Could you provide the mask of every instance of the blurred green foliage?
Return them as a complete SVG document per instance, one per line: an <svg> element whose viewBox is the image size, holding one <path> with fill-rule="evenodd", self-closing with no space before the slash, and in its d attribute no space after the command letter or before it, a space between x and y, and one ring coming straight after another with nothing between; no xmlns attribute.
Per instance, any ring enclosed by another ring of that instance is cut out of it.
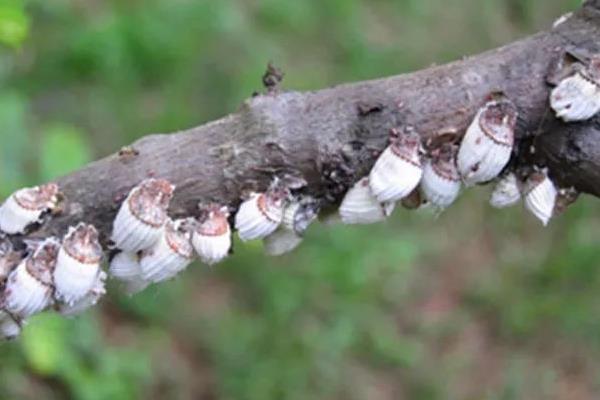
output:
<svg viewBox="0 0 600 400"><path fill-rule="evenodd" d="M129 299L115 285L101 307L77 319L68 321L48 314L32 318L19 341L0 346L0 392L3 398L40 399L222 398L227 399L598 399L600 280L597 270L598 205L585 198L545 230L518 208L500 212L488 209L485 188L469 191L441 217L399 210L389 223L372 227L314 226L300 250L280 258L264 258L260 243L236 244L236 255L212 270L195 264L179 278ZM494 47L548 26L555 17L578 6L579 0L523 0L309 0L298 2L279 0L83 0L0 0L0 75L0 192L5 195L17 187L52 179L153 131L172 131L211 120L232 111L260 85L260 77L269 59L286 70L285 87L305 90L410 71Z"/></svg>
<svg viewBox="0 0 600 400"><path fill-rule="evenodd" d="M4 0L0 5L0 42L15 47L21 43L27 35L29 28L29 20L27 14L25 13L23 0Z"/></svg>
<svg viewBox="0 0 600 400"><path fill-rule="evenodd" d="M91 161L89 146L82 132L73 127L68 125L54 124L42 130L40 160L40 165L41 179L47 181L66 174Z"/></svg>

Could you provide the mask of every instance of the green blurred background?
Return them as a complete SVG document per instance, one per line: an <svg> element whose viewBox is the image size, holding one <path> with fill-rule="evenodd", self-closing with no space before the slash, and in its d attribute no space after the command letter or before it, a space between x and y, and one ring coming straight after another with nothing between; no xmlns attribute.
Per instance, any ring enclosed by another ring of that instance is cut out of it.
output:
<svg viewBox="0 0 600 400"><path fill-rule="evenodd" d="M374 399L591 399L600 397L600 342L599 207L594 199L584 198L545 230L519 207L505 211L493 211L487 204L489 187L469 191L442 216L399 210L388 223L370 227L313 226L300 250L278 259L263 257L260 243L237 245L235 257L211 270L196 263L177 279L129 299L114 286L100 307L73 321L46 314L32 319L19 340L0 346L0 397L26 399ZM19 187L51 179L107 154L145 134L178 130L212 120L235 110L260 84L260 77L269 59L286 70L285 88L305 90L410 71L495 47L549 26L556 17L579 6L579 0L235 0L0 0L0 190L2 197Z"/></svg>

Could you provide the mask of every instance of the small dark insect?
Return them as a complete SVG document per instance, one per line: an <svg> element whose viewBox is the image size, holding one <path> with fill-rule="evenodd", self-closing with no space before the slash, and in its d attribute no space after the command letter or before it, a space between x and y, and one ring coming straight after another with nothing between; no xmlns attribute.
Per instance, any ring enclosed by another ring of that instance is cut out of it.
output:
<svg viewBox="0 0 600 400"><path fill-rule="evenodd" d="M124 146L119 150L118 154L120 157L127 156L135 156L139 155L139 150L138 150L131 146Z"/></svg>
<svg viewBox="0 0 600 400"><path fill-rule="evenodd" d="M272 62L268 62L267 69L262 78L262 82L268 93L272 93L276 91L280 83L283 79L285 74L281 69L276 67Z"/></svg>
<svg viewBox="0 0 600 400"><path fill-rule="evenodd" d="M139 150L138 150L131 146L123 146L118 152L119 161L126 163L130 162L136 158L140 153Z"/></svg>

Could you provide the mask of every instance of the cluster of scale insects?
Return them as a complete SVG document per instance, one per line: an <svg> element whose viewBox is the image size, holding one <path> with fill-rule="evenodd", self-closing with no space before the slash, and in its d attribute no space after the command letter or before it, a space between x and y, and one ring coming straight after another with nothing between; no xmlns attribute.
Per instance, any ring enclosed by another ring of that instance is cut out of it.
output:
<svg viewBox="0 0 600 400"><path fill-rule="evenodd" d="M52 308L63 315L75 315L95 304L105 293L105 281L108 275L124 283L129 294L139 292L149 285L172 278L187 267L196 257L210 265L220 262L230 253L232 242L231 209L221 204L200 204L200 217L171 219L167 213L175 187L165 179L150 178L141 182L130 191L121 205L113 223L111 238L114 248L107 275L101 268L103 253L96 228L83 222L70 228L62 239L51 237L37 241L28 241L26 251L14 251L10 240L0 239L0 337L7 339L17 336L28 317ZM425 151L419 134L413 129L393 130L387 147L380 155L370 172L346 192L338 211L342 222L349 224L367 224L384 220L391 214L398 201L410 208L431 205L441 211L454 202L463 187L497 181L490 200L492 206L500 208L514 205L523 197L525 207L545 225L556 212L561 194L544 169L536 167L524 176L505 171L513 151L518 110L510 99L501 95L491 97L477 112L458 145L448 141ZM290 251L299 244L306 229L318 216L321 202L309 196L293 194L294 187L283 179L275 179L266 191L246 195L233 218L235 230L242 241L262 239L267 253L277 255ZM557 116L567 122L589 119L600 111L600 57L592 57L590 61L560 81L551 93L550 104ZM21 189L9 196L0 207L0 236L21 235L58 206L60 192L56 184Z"/></svg>

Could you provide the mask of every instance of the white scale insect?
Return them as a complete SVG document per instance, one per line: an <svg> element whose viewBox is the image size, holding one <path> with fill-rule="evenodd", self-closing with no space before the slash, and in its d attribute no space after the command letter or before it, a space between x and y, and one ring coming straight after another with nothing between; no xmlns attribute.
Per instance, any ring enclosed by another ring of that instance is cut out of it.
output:
<svg viewBox="0 0 600 400"><path fill-rule="evenodd" d="M514 143L514 132L518 114L515 105L509 100L505 98L500 98L488 102L480 109L462 139L457 158L457 166L464 183L468 186L489 181L496 177L508 163L511 155Z"/></svg>
<svg viewBox="0 0 600 400"><path fill-rule="evenodd" d="M558 191L554 184L548 176L546 170L538 171L530 175L525 183L524 191L525 205L526 209L541 221L544 226L546 226L554 214Z"/></svg>
<svg viewBox="0 0 600 400"><path fill-rule="evenodd" d="M11 340L20 335L22 322L11 315L5 311L0 310L0 337L4 340Z"/></svg>
<svg viewBox="0 0 600 400"><path fill-rule="evenodd" d="M25 229L30 225L39 222L42 214L55 208L58 201L58 186L53 183L47 184L30 188L24 188L17 191L10 195L0 207L0 230L9 234L13 234L24 233Z"/></svg>
<svg viewBox="0 0 600 400"><path fill-rule="evenodd" d="M18 266L11 272L7 280L3 295L4 297L4 308L12 315L24 319L44 310L52 303L53 285L53 273L55 270L60 244L58 240L54 238L50 238L43 241L35 251L20 262Z"/></svg>
<svg viewBox="0 0 600 400"><path fill-rule="evenodd" d="M368 177L364 177L357 182L348 191L343 199L339 209L339 214L344 224L369 224L379 222L385 220L393 211L395 206L395 202L388 202L380 203L372 192Z"/></svg>
<svg viewBox="0 0 600 400"><path fill-rule="evenodd" d="M581 121L589 119L595 115L600 111L600 56L597 55L592 57L588 65L579 69L576 73L562 80L552 91L550 97L550 105L555 112L557 117L562 119L567 122Z"/></svg>
<svg viewBox="0 0 600 400"><path fill-rule="evenodd" d="M75 316L82 313L91 307L97 304L97 303L102 296L106 294L105 283L107 275L104 271L99 271L99 272L93 285L89 292L83 297L77 301L71 304L65 303L60 303L57 308L57 311L62 315L68 317Z"/></svg>
<svg viewBox="0 0 600 400"><path fill-rule="evenodd" d="M289 194L288 190L274 186L263 193L251 193L248 199L241 204L235 216L235 227L241 240L246 241L257 239L261 239L273 233L281 223L283 218L283 211Z"/></svg>
<svg viewBox="0 0 600 400"><path fill-rule="evenodd" d="M420 187L426 200L432 205L440 210L448 207L458 197L461 187L461 180L455 163L456 147L450 144L446 144L434 151L431 158L425 162L423 176Z"/></svg>
<svg viewBox="0 0 600 400"><path fill-rule="evenodd" d="M192 239L192 244L201 261L206 264L212 265L221 261L228 256L231 246L231 231L228 220L229 214L227 207L223 207L217 204L211 204L201 208L203 214L193 230Z"/></svg>
<svg viewBox="0 0 600 400"><path fill-rule="evenodd" d="M317 201L309 196L304 198L295 200L285 207L282 223L275 232L270 235L263 240L265 252L270 255L277 256L284 254L293 250L301 243L304 233L308 227L316 218L318 214L319 206Z"/></svg>
<svg viewBox="0 0 600 400"><path fill-rule="evenodd" d="M19 253L15 251L11 242L7 240L2 240L0 243L0 282L5 280L13 269L20 263L22 257Z"/></svg>
<svg viewBox="0 0 600 400"><path fill-rule="evenodd" d="M504 208L517 204L521 198L521 185L514 173L508 173L498 181L491 195L490 202L491 205L496 208Z"/></svg>
<svg viewBox="0 0 600 400"><path fill-rule="evenodd" d="M110 263L109 274L113 277L125 283L126 283L126 293L133 294L139 292L145 289L150 283L142 277L142 271L140 263L140 256L136 253L124 252L120 252L113 257Z"/></svg>
<svg viewBox="0 0 600 400"><path fill-rule="evenodd" d="M133 281L141 279L141 267L139 263L139 255L136 253L122 251L115 255L110 262L109 271L110 276L125 282Z"/></svg>
<svg viewBox="0 0 600 400"><path fill-rule="evenodd" d="M163 179L150 178L143 181L131 190L129 194L121 206L113 224L112 240L119 249L130 252L135 252L149 248L161 237L163 228L168 218L167 211L175 187Z"/></svg>
<svg viewBox="0 0 600 400"><path fill-rule="evenodd" d="M404 133L393 130L390 136L390 144L379 157L373 167L369 175L369 182L373 194L380 203L389 202L395 202L409 195L419 183L423 174L422 166L419 154L421 146L420 137L417 133L411 130Z"/></svg>
<svg viewBox="0 0 600 400"><path fill-rule="evenodd" d="M79 223L76 227L70 227L63 240L62 245L58 254L56 266L54 273L54 281L56 292L56 296L58 300L72 306L89 294L97 283L100 272L100 263L103 255L102 248L98 240L98 233L94 226L83 223Z"/></svg>
<svg viewBox="0 0 600 400"><path fill-rule="evenodd" d="M193 220L189 219L181 219L173 221L169 220L165 225L163 233L157 242L150 248L143 251L140 257L141 277L146 281L155 283L172 278L187 267L193 261L193 247L191 243L191 238L193 226Z"/></svg>

